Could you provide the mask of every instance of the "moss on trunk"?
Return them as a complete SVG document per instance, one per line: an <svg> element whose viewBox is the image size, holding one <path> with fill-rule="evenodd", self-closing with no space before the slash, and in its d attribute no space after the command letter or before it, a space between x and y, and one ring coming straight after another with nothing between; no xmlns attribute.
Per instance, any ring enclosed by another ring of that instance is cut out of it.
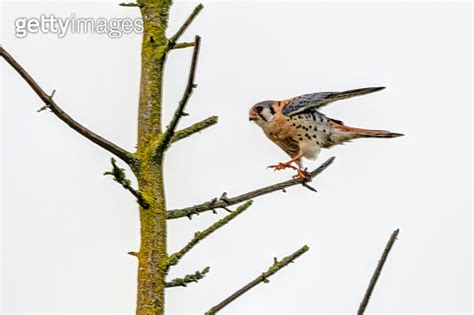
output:
<svg viewBox="0 0 474 315"><path fill-rule="evenodd" d="M140 191L151 206L147 209L140 207L141 239L140 250L138 254L138 285L136 313L141 315L146 314L163 314L165 305L164 293L167 264L166 207L165 192L163 182L163 159L157 160L153 158L156 145L161 134L162 90L162 82L168 42L165 32L166 31L171 1L162 0L160 1L143 1L141 8L144 25L142 48L142 59L138 123L137 156L139 160L139 167L135 171L138 181Z"/></svg>

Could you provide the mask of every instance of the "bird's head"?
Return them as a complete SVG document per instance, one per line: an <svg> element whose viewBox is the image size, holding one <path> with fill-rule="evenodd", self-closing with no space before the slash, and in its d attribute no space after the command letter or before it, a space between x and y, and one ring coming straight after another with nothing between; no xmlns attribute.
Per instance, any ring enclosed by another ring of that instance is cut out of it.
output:
<svg viewBox="0 0 474 315"><path fill-rule="evenodd" d="M273 121L276 112L272 105L273 105L274 101L263 101L258 103L253 106L252 107L249 112L249 120L254 122L261 127Z"/></svg>

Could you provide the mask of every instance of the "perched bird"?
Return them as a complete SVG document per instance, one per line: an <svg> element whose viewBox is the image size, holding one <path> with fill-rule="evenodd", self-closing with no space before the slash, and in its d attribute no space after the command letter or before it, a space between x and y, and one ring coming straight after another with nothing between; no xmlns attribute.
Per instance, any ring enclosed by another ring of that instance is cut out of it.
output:
<svg viewBox="0 0 474 315"><path fill-rule="evenodd" d="M309 159L315 159L322 148L327 148L358 138L391 138L403 136L403 134L380 130L363 129L346 126L342 121L330 118L318 111L322 107L335 101L375 92L384 89L384 87L370 87L340 92L322 92L303 95L281 101L268 100L257 103L249 110L249 120L254 122L261 127L267 137L275 143L291 157L290 161L268 167L277 170L291 168L298 171L294 178L308 176L302 165L302 157ZM296 163L297 167L291 164Z"/></svg>

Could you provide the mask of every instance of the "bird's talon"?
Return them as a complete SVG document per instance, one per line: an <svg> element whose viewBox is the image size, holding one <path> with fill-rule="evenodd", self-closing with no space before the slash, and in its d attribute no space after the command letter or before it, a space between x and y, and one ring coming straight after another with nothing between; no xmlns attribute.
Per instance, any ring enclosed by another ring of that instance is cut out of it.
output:
<svg viewBox="0 0 474 315"><path fill-rule="evenodd" d="M273 168L275 172L277 170L282 170L287 168L291 168L297 170L295 169L298 169L289 163L280 163L276 165L271 165L266 168Z"/></svg>
<svg viewBox="0 0 474 315"><path fill-rule="evenodd" d="M309 174L306 170L300 169L298 169L297 172L297 174L293 176L293 179L302 178L309 178L310 176L310 172Z"/></svg>

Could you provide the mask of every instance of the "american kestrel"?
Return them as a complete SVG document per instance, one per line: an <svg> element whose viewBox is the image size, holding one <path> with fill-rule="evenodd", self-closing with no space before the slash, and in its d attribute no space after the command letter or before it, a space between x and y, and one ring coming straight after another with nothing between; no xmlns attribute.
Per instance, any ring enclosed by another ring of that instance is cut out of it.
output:
<svg viewBox="0 0 474 315"><path fill-rule="evenodd" d="M380 130L375 130L356 128L344 125L342 121L330 118L319 112L318 109L334 101L375 92L384 89L384 87L370 87L340 92L322 92L303 95L281 101L268 100L257 103L250 109L249 120L254 122L261 127L267 137L275 143L291 157L290 161L269 166L277 170L291 168L299 172L293 177L304 177L308 175L302 167L302 157L309 159L315 159L319 153L321 148L327 148L358 138L391 138L403 136L403 134ZM291 164L296 163L297 167Z"/></svg>

